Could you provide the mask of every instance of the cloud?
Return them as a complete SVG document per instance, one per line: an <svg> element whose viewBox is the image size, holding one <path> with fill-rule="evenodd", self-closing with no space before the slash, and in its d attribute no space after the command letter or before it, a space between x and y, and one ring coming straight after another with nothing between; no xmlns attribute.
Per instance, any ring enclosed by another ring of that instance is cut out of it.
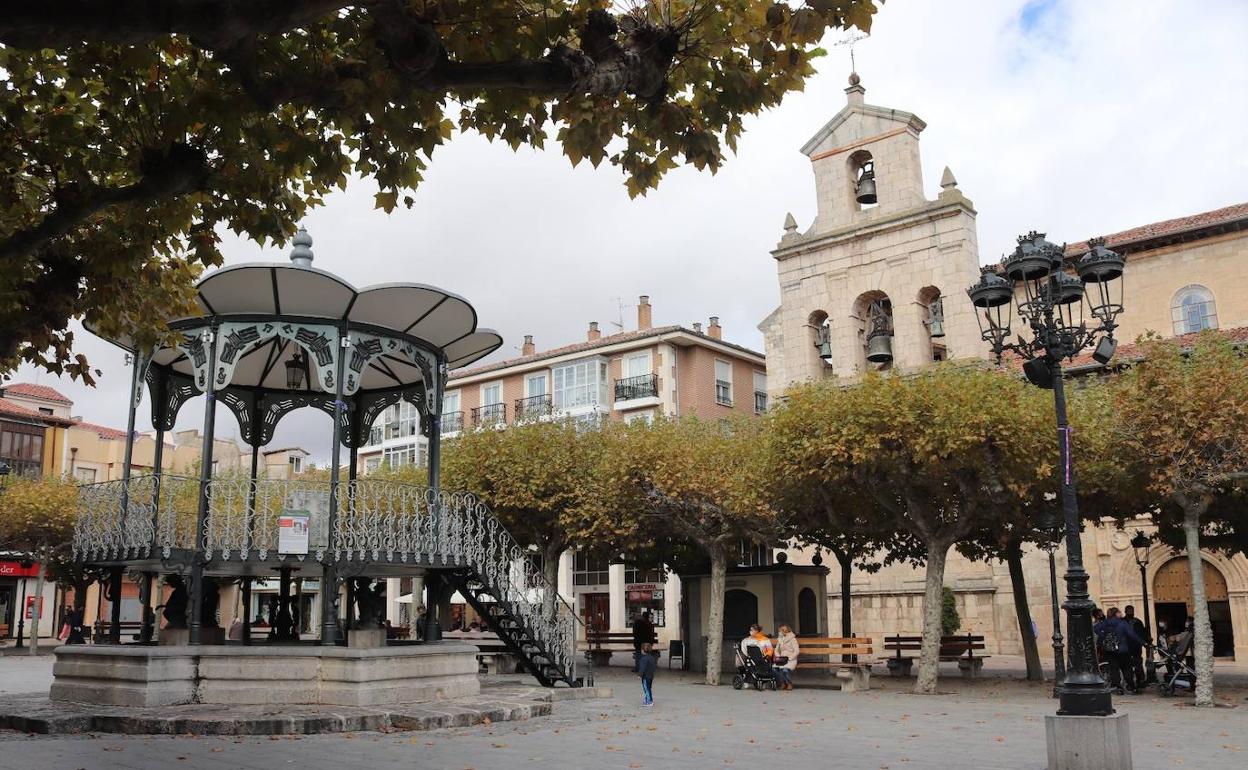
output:
<svg viewBox="0 0 1248 770"><path fill-rule="evenodd" d="M1195 5L1178 0L1143 2L891 2L882 6L871 38L856 45L858 70L867 89L867 102L918 113L929 125L922 138L925 185L931 198L947 164L977 208L981 261L992 261L1011 246L1015 235L1031 229L1047 231L1053 240L1075 240L1248 199L1248 155L1241 135L1248 108L1248 4L1226 0ZM617 170L583 165L573 170L557 150L515 152L474 135L459 136L437 152L412 210L387 215L372 209L374 186L366 180L331 198L305 221L315 240L316 264L357 284L402 280L436 284L466 296L480 310L481 324L501 330L507 342L498 355L515 355L523 334L533 334L540 350L584 338L587 322L598 320L606 331L625 305L635 304L637 295L650 294L656 323L689 323L718 315L728 339L762 349L755 325L776 306L779 296L771 250L781 235L785 212L793 212L804 231L815 214L813 177L802 144L843 106L848 50L830 46L819 75L777 108L748 121L738 154L716 175L680 168L644 199L629 201ZM41 376L78 402L75 410L93 421L123 426L126 378L119 353L85 339L81 348L106 372L97 391ZM302 444L321 459L329 455L328 423L317 415L293 414L279 428L276 444ZM281 260L286 257L229 236L224 244L228 261ZM180 424L198 427L200 400L186 406ZM235 422L223 413L218 435L232 435ZM635 309L625 306L622 315L626 328L635 323ZM24 369L14 379L35 379Z"/></svg>

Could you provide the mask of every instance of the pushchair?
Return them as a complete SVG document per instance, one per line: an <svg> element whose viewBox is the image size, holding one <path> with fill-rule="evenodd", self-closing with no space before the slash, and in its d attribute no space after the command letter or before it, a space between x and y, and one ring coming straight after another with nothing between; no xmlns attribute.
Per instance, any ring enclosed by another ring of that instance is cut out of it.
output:
<svg viewBox="0 0 1248 770"><path fill-rule="evenodd" d="M746 653L742 653L742 648L739 643L735 648L738 666L732 682L733 688L737 690L750 686L759 691L766 689L774 691L778 688L777 679L771 663L756 644L745 647Z"/></svg>
<svg viewBox="0 0 1248 770"><path fill-rule="evenodd" d="M1194 690L1196 679L1196 673L1186 661L1193 642L1192 634L1184 633L1172 645L1162 632L1158 637L1155 650L1161 659L1158 663L1158 682L1159 692L1164 698L1173 695L1176 690ZM1164 667L1164 673L1160 670Z"/></svg>

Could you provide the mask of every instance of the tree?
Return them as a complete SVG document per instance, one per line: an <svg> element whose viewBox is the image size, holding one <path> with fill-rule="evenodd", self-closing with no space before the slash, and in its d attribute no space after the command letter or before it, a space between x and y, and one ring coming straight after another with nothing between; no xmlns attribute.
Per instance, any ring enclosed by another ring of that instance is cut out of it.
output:
<svg viewBox="0 0 1248 770"><path fill-rule="evenodd" d="M0 500L0 550L29 553L39 564L34 596L42 598L49 562L58 551L63 551L71 539L78 510L78 488L71 480L59 477L30 478L19 477L9 482ZM32 606L30 655L37 654L42 599L38 598Z"/></svg>
<svg viewBox="0 0 1248 770"><path fill-rule="evenodd" d="M1042 395L1011 376L974 368L947 366L915 376L867 376L859 386L843 388L828 387L828 397L847 400L838 411L844 417L829 433L821 448L830 463L845 464L863 489L870 493L897 536L884 543L888 560L925 565L922 642L915 692L935 693L939 659L943 578L949 548L983 527L1000 525L1005 511L1020 517L1022 505L1006 509L989 502L1002 496L1025 500L1050 478L1054 466L1051 433Z"/></svg>
<svg viewBox="0 0 1248 770"><path fill-rule="evenodd" d="M547 603L553 610L560 556L577 541L578 523L582 519L579 509L586 504L592 484L588 483L601 455L602 436L599 430L582 430L571 420L521 422L502 430L487 428L466 432L446 443L442 467L444 488L469 490L485 502L520 544L536 546L541 556Z"/></svg>
<svg viewBox="0 0 1248 770"><path fill-rule="evenodd" d="M826 385L806 383L792 387L765 418L764 473L771 505L780 518L788 539L826 549L835 556L841 571L841 636L852 636L851 578L854 566L873 573L882 565L874 557L880 543L893 539L895 532L888 518L878 514L874 498L856 484L848 468L832 461L822 449L826 431L833 430L840 417L836 410L848 406L848 400L836 398Z"/></svg>
<svg viewBox="0 0 1248 770"><path fill-rule="evenodd" d="M1155 496L1154 516L1161 529L1181 529L1191 574L1195 624L1195 655L1197 671L1196 705L1213 705L1213 642L1206 598L1201 550L1201 529L1212 506L1248 480L1248 365L1230 341L1213 331L1206 331L1187 349L1176 341L1147 338L1141 342L1141 359L1123 379L1115 393L1116 412L1120 421L1119 438L1127 455L1144 469L1148 491Z"/></svg>
<svg viewBox="0 0 1248 770"><path fill-rule="evenodd" d="M87 3L80 0L46 0L9 7L0 18L0 132L0 160L8 171L0 182L0 331L0 370L22 359L90 380L88 363L74 354L68 319L82 317L106 334L129 333L142 344L162 335L160 320L190 309L192 281L200 267L219 264L218 231L222 226L258 241L285 241L305 212L354 175L373 177L378 208L408 205L436 148L458 130L540 149L552 135L572 163L609 161L623 170L631 196L641 194L682 162L714 172L742 133L742 118L776 105L812 75L819 42L829 29L871 28L874 0L802 3L642 0L618 5L600 0L556 0L539 5L518 0L181 0Z"/></svg>
<svg viewBox="0 0 1248 770"><path fill-rule="evenodd" d="M942 588L941 597L941 609L940 622L942 634L948 636L956 633L961 626L961 619L956 607L956 597L952 589L946 586Z"/></svg>
<svg viewBox="0 0 1248 770"><path fill-rule="evenodd" d="M598 471L608 503L599 508L605 516L620 511L640 512L635 515L635 537L651 541L680 540L697 548L710 562L710 599L707 628L707 685L719 684L727 565L742 540L766 544L776 541L776 517L767 505L761 475L759 422L752 420L703 421L694 418L658 419L650 426L640 420L629 425L610 423L604 430L606 445Z"/></svg>

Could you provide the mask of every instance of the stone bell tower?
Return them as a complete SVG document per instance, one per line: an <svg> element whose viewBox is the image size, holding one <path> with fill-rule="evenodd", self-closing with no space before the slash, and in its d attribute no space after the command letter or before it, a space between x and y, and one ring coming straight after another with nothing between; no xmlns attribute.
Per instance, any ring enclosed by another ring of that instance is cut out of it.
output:
<svg viewBox="0 0 1248 770"><path fill-rule="evenodd" d="M850 76L846 105L800 149L812 161L818 214L804 233L791 215L786 216L783 235L772 255L776 259L781 290L781 305L760 326L766 340L770 388L778 394L792 382L823 377L855 377L870 369L916 369L947 358L983 357L985 352L965 289L979 278L974 204L959 191L952 172L946 167L934 201L925 196L919 140L926 123L913 113L865 103L865 88L856 73Z"/></svg>

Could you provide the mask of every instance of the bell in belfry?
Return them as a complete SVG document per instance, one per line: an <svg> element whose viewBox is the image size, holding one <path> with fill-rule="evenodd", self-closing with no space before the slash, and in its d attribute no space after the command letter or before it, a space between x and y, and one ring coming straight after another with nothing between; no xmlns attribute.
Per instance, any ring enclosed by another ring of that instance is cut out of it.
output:
<svg viewBox="0 0 1248 770"><path fill-rule="evenodd" d="M864 164L860 172L856 185L856 200L859 204L868 205L877 203L876 183L873 168L873 163L869 162Z"/></svg>
<svg viewBox="0 0 1248 770"><path fill-rule="evenodd" d="M893 333L891 313L890 308L886 306L886 300L882 301L878 300L872 303L868 311L867 322L867 342L866 359L872 363L887 363L893 360L891 345Z"/></svg>
<svg viewBox="0 0 1248 770"><path fill-rule="evenodd" d="M826 362L831 360L832 356L830 337L830 328L825 324L817 328L815 345L818 350L819 357Z"/></svg>
<svg viewBox="0 0 1248 770"><path fill-rule="evenodd" d="M885 363L890 362L893 358L891 347L891 335L887 334L879 334L869 338L867 344L867 360L873 363Z"/></svg>
<svg viewBox="0 0 1248 770"><path fill-rule="evenodd" d="M943 298L937 297L931 303L929 307L930 319L929 318L930 336L933 338L940 338L945 336L945 331L943 327Z"/></svg>

